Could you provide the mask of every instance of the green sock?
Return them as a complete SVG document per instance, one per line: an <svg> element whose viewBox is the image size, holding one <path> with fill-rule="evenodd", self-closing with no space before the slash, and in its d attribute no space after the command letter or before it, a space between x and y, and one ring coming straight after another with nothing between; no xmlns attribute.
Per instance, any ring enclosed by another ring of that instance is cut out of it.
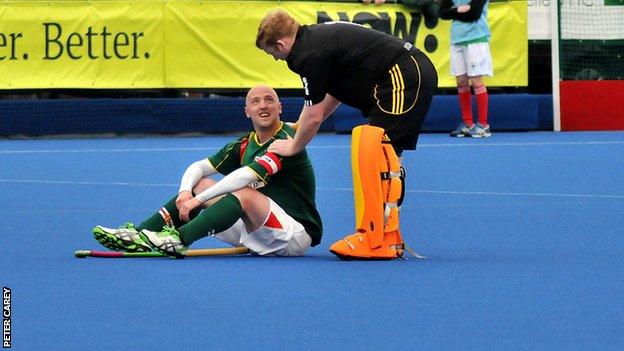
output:
<svg viewBox="0 0 624 351"><path fill-rule="evenodd" d="M145 229L152 231L161 231L164 225L167 224L165 218L168 217L170 218L170 223L176 228L183 226L186 222L182 222L179 218L179 212L175 203L177 196L177 194L165 204L159 211L155 213L150 217L142 222L136 229L139 231ZM202 208L197 208L192 211L189 215L191 220L198 215Z"/></svg>
<svg viewBox="0 0 624 351"><path fill-rule="evenodd" d="M182 243L187 246L196 241L206 236L221 232L229 228L236 223L238 219L242 218L244 214L241 204L237 197L229 193L211 206L203 210L192 220L178 229Z"/></svg>

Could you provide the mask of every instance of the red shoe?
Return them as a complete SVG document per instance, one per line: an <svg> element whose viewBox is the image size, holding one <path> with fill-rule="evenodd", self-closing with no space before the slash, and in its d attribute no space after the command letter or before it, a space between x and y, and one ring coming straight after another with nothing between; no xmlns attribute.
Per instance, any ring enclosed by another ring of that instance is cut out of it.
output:
<svg viewBox="0 0 624 351"><path fill-rule="evenodd" d="M348 236L334 243L330 248L331 252L343 260L390 260L396 258L400 258L403 256L404 244L399 230L385 233L382 246L371 250L367 233L356 233Z"/></svg>

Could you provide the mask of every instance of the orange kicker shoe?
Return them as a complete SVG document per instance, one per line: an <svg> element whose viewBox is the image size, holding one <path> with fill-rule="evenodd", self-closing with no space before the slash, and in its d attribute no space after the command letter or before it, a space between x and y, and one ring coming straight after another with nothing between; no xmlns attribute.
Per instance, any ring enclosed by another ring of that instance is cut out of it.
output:
<svg viewBox="0 0 624 351"><path fill-rule="evenodd" d="M334 254L343 260L389 260L403 257L404 244L399 229L395 231L384 233L383 243L381 247L371 250L368 238L367 233L356 233L348 236L334 243L330 248L330 252Z"/></svg>

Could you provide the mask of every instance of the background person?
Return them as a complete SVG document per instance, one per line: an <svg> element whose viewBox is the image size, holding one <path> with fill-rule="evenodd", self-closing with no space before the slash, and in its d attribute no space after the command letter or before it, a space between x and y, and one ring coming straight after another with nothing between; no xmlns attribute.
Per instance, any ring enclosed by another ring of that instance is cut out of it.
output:
<svg viewBox="0 0 624 351"><path fill-rule="evenodd" d="M445 19L451 19L451 74L456 77L462 122L449 134L453 137L463 137L486 138L491 136L490 126L488 122L488 92L482 77L486 75L493 76L493 66L489 46L490 32L487 20L488 0L440 0L440 18ZM477 104L478 120L475 124L473 120L472 108L471 86L474 91Z"/></svg>

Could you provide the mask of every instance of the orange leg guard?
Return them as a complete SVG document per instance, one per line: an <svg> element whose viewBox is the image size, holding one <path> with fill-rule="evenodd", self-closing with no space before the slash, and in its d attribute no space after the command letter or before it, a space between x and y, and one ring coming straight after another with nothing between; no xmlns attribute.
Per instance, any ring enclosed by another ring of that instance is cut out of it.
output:
<svg viewBox="0 0 624 351"><path fill-rule="evenodd" d="M382 128L367 126L360 126L353 129L351 150L356 226L356 233L345 238L333 244L329 251L344 259L390 259L402 256L403 242L399 229L399 213L397 203L401 196L402 186L400 162L393 148L389 143Z"/></svg>
<svg viewBox="0 0 624 351"><path fill-rule="evenodd" d="M356 233L368 233L369 244L372 249L380 247L383 240L384 214L383 195L381 184L381 159L383 155L380 147L384 133L382 128L366 126L358 126L353 131L351 150L352 170L356 224Z"/></svg>
<svg viewBox="0 0 624 351"><path fill-rule="evenodd" d="M390 232L399 230L399 210L398 203L402 197L403 177L400 161L391 145L386 143L382 145L382 150L384 154L381 171L383 176L382 186L385 206L385 221L384 232Z"/></svg>

